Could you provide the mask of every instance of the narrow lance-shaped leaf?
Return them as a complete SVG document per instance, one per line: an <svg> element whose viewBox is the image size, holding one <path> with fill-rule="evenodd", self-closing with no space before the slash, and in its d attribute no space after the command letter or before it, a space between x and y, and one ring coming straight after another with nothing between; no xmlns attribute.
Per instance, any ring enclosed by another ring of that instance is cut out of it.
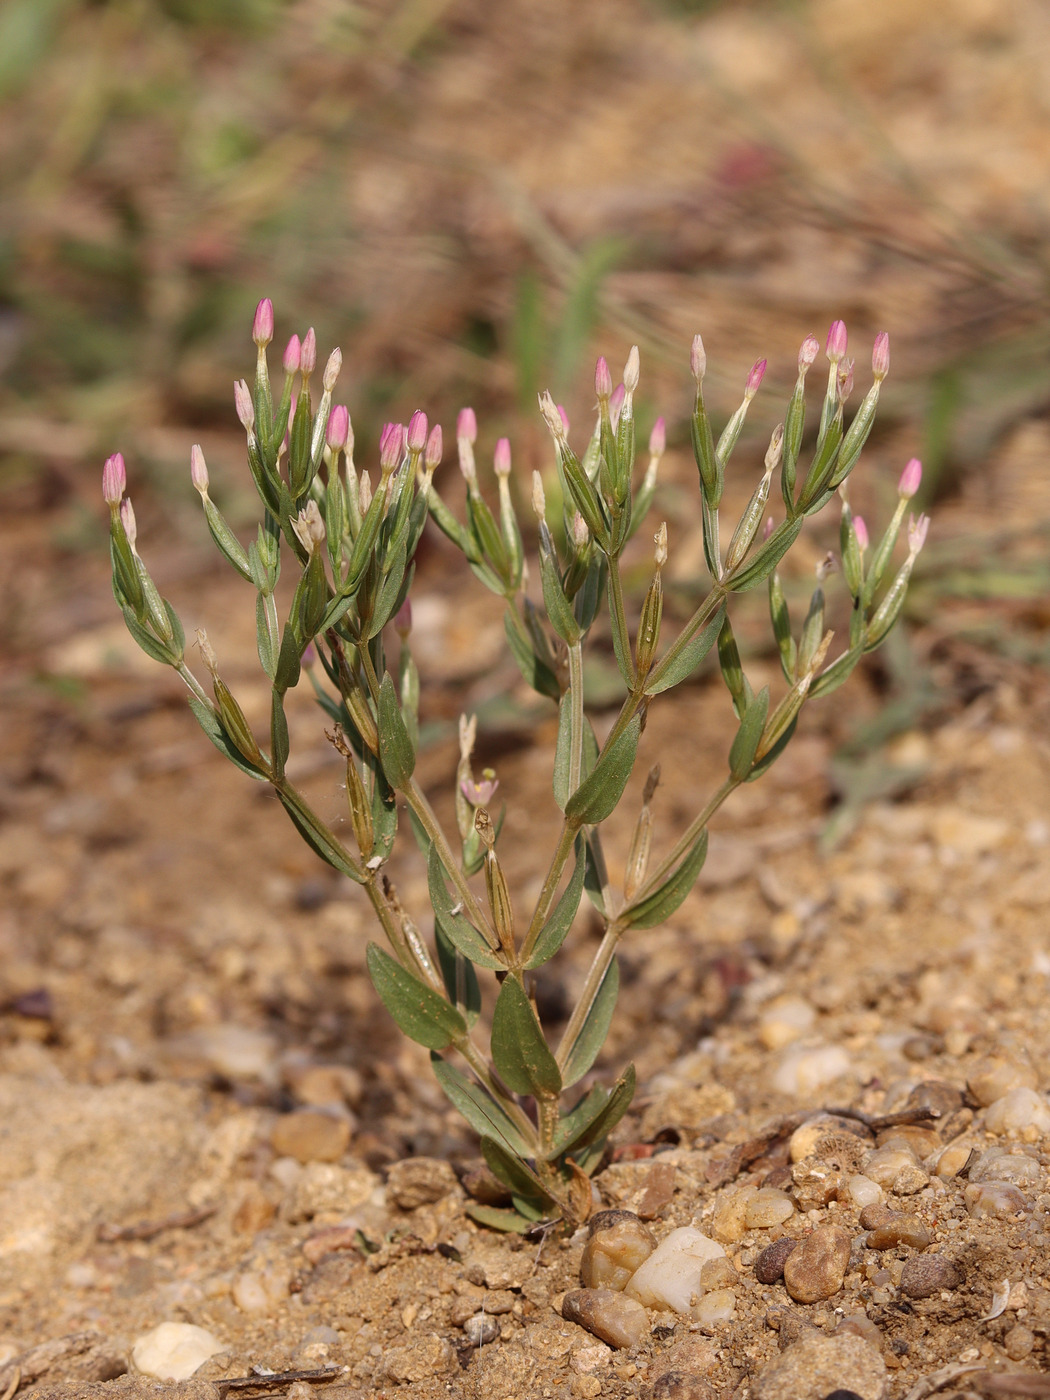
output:
<svg viewBox="0 0 1050 1400"><path fill-rule="evenodd" d="M439 1084L450 1101L479 1135L499 1140L507 1151L522 1156L531 1155L535 1145L526 1141L512 1119L486 1089L470 1080L454 1067L432 1052L431 1065Z"/></svg>
<svg viewBox="0 0 1050 1400"><path fill-rule="evenodd" d="M430 987L404 969L399 963L376 944L369 943L366 955L368 971L378 994L400 1029L411 1039L432 1050L441 1050L466 1035L467 1028L464 1019L452 1005Z"/></svg>
<svg viewBox="0 0 1050 1400"><path fill-rule="evenodd" d="M578 1082L592 1066L606 1040L615 1008L619 987L619 972L617 959L613 958L610 962L580 1031L566 1055L563 1080L566 1087Z"/></svg>
<svg viewBox="0 0 1050 1400"><path fill-rule="evenodd" d="M278 796L304 840L324 861L359 884L365 883L365 873L338 843L315 815L295 792L287 787L278 788Z"/></svg>
<svg viewBox="0 0 1050 1400"><path fill-rule="evenodd" d="M380 687L378 703L378 733L379 751L384 773L392 787L404 790L411 779L415 764L415 755L407 727L401 712L394 683L388 672L385 672Z"/></svg>
<svg viewBox="0 0 1050 1400"><path fill-rule="evenodd" d="M524 966L529 969L536 968L552 958L564 942L578 910L582 895L586 865L586 858L582 838L577 838L575 867L568 884L553 910L541 929L532 952Z"/></svg>
<svg viewBox="0 0 1050 1400"><path fill-rule="evenodd" d="M503 981L493 1014L491 1038L491 1052L497 1072L513 1092L549 1097L561 1092L562 1079L554 1056L548 1047L530 1000L519 980L513 974Z"/></svg>
<svg viewBox="0 0 1050 1400"><path fill-rule="evenodd" d="M428 889L436 920L452 944L474 963L492 970L502 970L506 968L506 961L492 949L484 936L460 913L453 913L455 907L445 885L444 872L440 857L435 846L431 845L428 857Z"/></svg>
<svg viewBox="0 0 1050 1400"><path fill-rule="evenodd" d="M769 706L769 689L765 686L752 700L745 713L730 750L729 761L730 774L737 781L743 781L750 771L764 728Z"/></svg>
<svg viewBox="0 0 1050 1400"><path fill-rule="evenodd" d="M585 778L566 804L565 813L567 819L582 824L597 824L606 819L616 807L629 779L636 755L641 723L640 715L635 715L617 738L602 751L592 772Z"/></svg>
<svg viewBox="0 0 1050 1400"><path fill-rule="evenodd" d="M636 903L627 906L618 918L625 927L636 928L649 928L661 924L679 908L691 890L702 868L707 855L708 835L705 828L677 868L666 881L650 894Z"/></svg>
<svg viewBox="0 0 1050 1400"><path fill-rule="evenodd" d="M535 1197L545 1201L549 1196L538 1177L520 1156L508 1152L502 1144L491 1138L481 1137L481 1150L487 1164L494 1175L516 1195L528 1199Z"/></svg>
<svg viewBox="0 0 1050 1400"><path fill-rule="evenodd" d="M676 640L652 671L646 681L645 692L649 696L661 693L684 681L693 673L710 651L719 634L725 614L725 606L723 602L707 623L696 632L685 644L680 646Z"/></svg>
<svg viewBox="0 0 1050 1400"><path fill-rule="evenodd" d="M567 1154L591 1143L605 1138L622 1118L629 1108L635 1093L636 1077L633 1064L628 1066L611 1091L605 1105L583 1130L577 1133L572 1141L560 1149Z"/></svg>

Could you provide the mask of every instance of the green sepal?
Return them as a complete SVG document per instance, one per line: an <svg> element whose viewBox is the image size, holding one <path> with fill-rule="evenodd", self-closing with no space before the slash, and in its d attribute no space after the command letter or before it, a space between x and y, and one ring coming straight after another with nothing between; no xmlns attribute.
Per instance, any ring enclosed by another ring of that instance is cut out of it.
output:
<svg viewBox="0 0 1050 1400"><path fill-rule="evenodd" d="M435 921L435 944L439 968L451 1003L461 1012L469 1029L476 1023L481 1010L481 993L476 972L472 964L447 936L439 921Z"/></svg>
<svg viewBox="0 0 1050 1400"><path fill-rule="evenodd" d="M467 501L468 522L477 550L484 557L504 586L513 586L513 572L505 544L498 525L488 506L482 498L472 492L468 492Z"/></svg>
<svg viewBox="0 0 1050 1400"><path fill-rule="evenodd" d="M691 438L695 461L700 475L705 499L712 508L717 508L721 496L719 467L717 462L712 431L701 391L698 385L695 407L691 422Z"/></svg>
<svg viewBox="0 0 1050 1400"><path fill-rule="evenodd" d="M705 828L672 875L652 893L622 911L619 921L627 928L651 928L664 922L680 907L693 887L706 859L708 844L708 834Z"/></svg>
<svg viewBox="0 0 1050 1400"><path fill-rule="evenodd" d="M269 777L268 773L246 761L233 744L223 727L215 710L209 705L192 694L188 699L190 708L205 734L218 750L244 773L259 781L268 781Z"/></svg>
<svg viewBox="0 0 1050 1400"><path fill-rule="evenodd" d="M818 677L812 683L809 693L812 698L831 694L846 681L859 662L863 653L863 647L846 651L839 657Z"/></svg>
<svg viewBox="0 0 1050 1400"><path fill-rule="evenodd" d="M298 795L287 789L277 788L278 796L302 837L321 859L360 885L366 882L365 873L341 846L334 842L330 833L320 826L316 818L302 802Z"/></svg>
<svg viewBox="0 0 1050 1400"><path fill-rule="evenodd" d="M340 586L338 592L340 598L352 597L357 591L372 559L376 542L384 517L386 486L379 484L363 520L361 529L356 537L348 564L346 577Z"/></svg>
<svg viewBox="0 0 1050 1400"><path fill-rule="evenodd" d="M828 424L826 432L819 444L815 458L808 473L799 496L797 507L800 511L808 511L817 497L826 490L835 467L837 454L842 441L842 420L840 411Z"/></svg>
<svg viewBox="0 0 1050 1400"><path fill-rule="evenodd" d="M876 381L868 391L843 437L834 470L827 483L829 488L836 489L848 476L856 464L873 425L880 392L880 384Z"/></svg>
<svg viewBox="0 0 1050 1400"><path fill-rule="evenodd" d="M618 960L614 957L610 962L578 1035L566 1059L563 1077L564 1086L568 1087L580 1080L592 1066L606 1040L616 1004L619 987L619 975Z"/></svg>
<svg viewBox="0 0 1050 1400"><path fill-rule="evenodd" d="M796 483L797 464L804 432L805 412L805 375L799 372L786 415L780 477L782 495L789 518L795 515L794 495Z"/></svg>
<svg viewBox="0 0 1050 1400"><path fill-rule="evenodd" d="M434 1051L441 1050L466 1035L467 1028L464 1019L457 1009L430 987L402 967L398 962L375 943L369 943L366 954L367 967L375 989L398 1026L409 1038Z"/></svg>
<svg viewBox="0 0 1050 1400"><path fill-rule="evenodd" d="M578 910L582 895L586 868L586 857L581 836L576 840L576 859L573 873L564 891L540 931L532 953L524 966L530 970L540 966L554 956L564 942Z"/></svg>
<svg viewBox="0 0 1050 1400"><path fill-rule="evenodd" d="M729 759L730 774L737 781L742 781L749 775L764 730L769 704L769 690L767 686L755 695L744 715L730 750Z"/></svg>
<svg viewBox="0 0 1050 1400"><path fill-rule="evenodd" d="M505 959L492 949L484 936L461 913L452 913L454 906L445 884L444 869L436 847L431 845L428 857L428 890L436 921L451 944L473 963L494 970L505 970L507 965Z"/></svg>
<svg viewBox="0 0 1050 1400"><path fill-rule="evenodd" d="M548 1047L535 1012L521 982L513 975L504 979L494 1008L490 1044L493 1063L502 1080L513 1092L543 1097L556 1097L562 1089L562 1079L555 1057Z"/></svg>
<svg viewBox="0 0 1050 1400"><path fill-rule="evenodd" d="M604 591L607 562L604 556L598 551L594 551L587 568L582 584L573 596L573 611L580 628L585 632L591 627L598 613Z"/></svg>
<svg viewBox="0 0 1050 1400"><path fill-rule="evenodd" d="M670 662L671 648L661 661L654 667L645 683L645 694L651 696L661 693L684 681L693 673L710 651L719 634L725 614L724 601L712 617L677 653Z"/></svg>
<svg viewBox="0 0 1050 1400"><path fill-rule="evenodd" d="M377 710L377 725L379 740L379 753L385 776L392 787L403 790L409 785L415 765L415 754L407 727L401 712L394 683L388 672L384 672L380 687Z"/></svg>
<svg viewBox="0 0 1050 1400"><path fill-rule="evenodd" d="M443 1092L460 1114L479 1135L498 1141L506 1151L522 1157L530 1155L532 1148L525 1140L511 1118L487 1090L471 1080L437 1054L432 1052L431 1061L433 1071Z"/></svg>
<svg viewBox="0 0 1050 1400"><path fill-rule="evenodd" d="M509 601L504 616L504 628L509 647L523 677L536 693L558 701L561 693L554 671L536 653L526 636L519 631L510 617L510 610L517 608L513 601Z"/></svg>
<svg viewBox="0 0 1050 1400"><path fill-rule="evenodd" d="M797 662L799 676L804 675L809 671L811 664L823 638L825 630L825 596L819 585L814 589L799 641Z"/></svg>
<svg viewBox="0 0 1050 1400"><path fill-rule="evenodd" d="M734 593L743 593L765 580L776 567L799 535L804 521L803 516L782 522L748 562L723 581L726 588Z"/></svg>
<svg viewBox="0 0 1050 1400"><path fill-rule="evenodd" d="M512 1193L528 1201L540 1195L541 1199L547 1195L539 1178L520 1156L510 1153L495 1139L482 1137L480 1145L483 1157L490 1169L497 1178L511 1189Z"/></svg>
<svg viewBox="0 0 1050 1400"><path fill-rule="evenodd" d="M772 747L752 768L745 781L752 782L762 777L786 748L794 734L798 720L797 712L784 731L775 742Z"/></svg>
<svg viewBox="0 0 1050 1400"><path fill-rule="evenodd" d="M625 788L634 764L641 727L641 717L636 714L617 738L600 753L594 769L583 781L567 802L565 810L566 819L579 824L597 824L606 819L616 807Z"/></svg>
<svg viewBox="0 0 1050 1400"><path fill-rule="evenodd" d="M299 394L289 436L288 467L288 485L292 501L297 505L309 487L312 414L309 390L304 388Z"/></svg>
<svg viewBox="0 0 1050 1400"><path fill-rule="evenodd" d="M731 622L728 614L724 617L718 637L718 660L723 679L730 693L738 720L742 719L750 702L750 696Z"/></svg>

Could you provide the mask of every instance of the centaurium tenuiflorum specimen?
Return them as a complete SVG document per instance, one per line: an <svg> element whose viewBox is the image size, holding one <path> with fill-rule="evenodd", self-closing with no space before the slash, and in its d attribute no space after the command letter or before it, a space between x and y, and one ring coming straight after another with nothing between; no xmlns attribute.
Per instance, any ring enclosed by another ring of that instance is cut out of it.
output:
<svg viewBox="0 0 1050 1400"><path fill-rule="evenodd" d="M367 965L380 997L402 1031L429 1049L441 1088L478 1134L486 1161L511 1195L513 1211L472 1204L476 1219L510 1229L552 1215L579 1222L592 1210L591 1176L635 1089L630 1065L609 1089L589 1077L611 1024L617 997L619 940L662 923L681 906L705 862L708 821L737 786L760 777L789 743L805 702L835 689L896 622L929 521L910 519L907 558L891 577L891 557L922 471L916 459L903 468L891 523L876 544L846 500L845 486L867 439L889 363L888 336L875 338L870 388L847 425L844 409L855 379L844 324L836 320L826 338L828 377L809 465L801 467L807 375L820 353L817 338L806 336L783 423L774 429L751 497L724 544L720 510L727 466L767 367L762 359L747 374L742 401L716 438L703 395L707 356L699 334L688 356L696 390L690 422L709 586L691 617L668 638L662 577L670 547L666 522L655 531L651 579L636 612L622 584L622 556L652 502L667 435L662 417L651 428L647 469L636 481L634 401L639 381L639 352L632 348L617 386L603 356L595 369L597 417L581 455L572 448L566 411L545 393L538 406L552 438L561 519L550 520L542 476L535 472L531 497L538 540L531 588L508 439L494 444L495 508L484 498L477 465L478 425L472 408L459 412L455 436L465 491L464 520L440 497L432 479L442 457L442 432L421 410L380 433L376 482L354 462L354 431L345 406L332 403L342 355L328 357L316 407L311 382L317 355L314 331L286 342L280 395L270 388L267 351L274 334L273 307L264 299L255 314L256 379L235 384L234 401L263 515L255 540L244 546L211 499L203 451L191 449L191 477L217 548L255 592L258 654L272 693L269 734L256 736L203 633L197 639L209 686L190 671L179 616L159 594L139 554L122 456L105 463L102 493L110 508L114 592L134 638L150 656L175 668L188 687L191 710L215 746L248 775L271 784L306 843L369 898L387 944L368 946ZM516 906L500 855L499 822L488 810L500 784L494 771L473 772L476 721L464 715L453 791L456 831L447 833L416 777L421 682L410 647L414 555L429 519L459 548L477 580L504 600L506 642L527 683L559 711L552 789L561 818L533 907ZM648 776L620 884L610 877L600 829L624 796L647 711L659 696L690 678L713 648L737 718L724 776L667 850L653 854L657 768ZM840 570L851 600L848 645L830 660L822 564L801 632L794 631L777 569L802 527L840 495ZM285 698L305 667L332 727L328 737L345 762L349 829L325 822L289 779ZM550 1047L532 995L533 972L556 955L569 934L586 888L604 931L558 1045ZM748 682L729 618L736 597L764 582L768 586L772 627L787 688L777 701ZM596 632L603 603L624 693L619 712L600 745L584 710L583 651ZM402 904L384 871L400 824L404 807L427 864L430 937ZM296 571L295 593L283 617L274 595L283 560ZM481 973L491 991L489 1035L483 1035ZM769 502L773 477L779 478L780 507Z"/></svg>

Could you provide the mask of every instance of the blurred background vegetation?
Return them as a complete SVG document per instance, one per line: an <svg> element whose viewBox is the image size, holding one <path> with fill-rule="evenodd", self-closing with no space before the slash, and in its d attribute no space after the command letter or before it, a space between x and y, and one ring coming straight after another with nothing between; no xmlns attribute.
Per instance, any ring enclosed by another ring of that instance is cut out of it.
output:
<svg viewBox="0 0 1050 1400"><path fill-rule="evenodd" d="M6 0L0 14L0 485L60 508L55 537L67 548L97 543L99 461L119 444L139 481L182 502L189 442L199 438L235 497L242 441L230 414L232 380L251 368L248 326L259 296L274 298L280 339L315 324L322 353L338 342L346 355L342 383L365 459L383 421L424 405L447 424L463 401L478 407L485 441L509 430L524 468L544 449L532 409L536 388L550 386L574 416L589 412L590 361L599 347L616 363L638 341L649 417L674 402L673 439L683 442L689 337L704 331L719 410L731 410L751 362L768 353L773 389L789 385L801 336L844 316L864 383L871 335L888 328L895 353L879 440L893 473L916 451L927 460L926 497L949 495L1021 425L1042 424L1049 400L1050 14L1038 0L928 0L600 0ZM1046 591L1044 506L1020 530L1039 541L1029 560L1012 535L1010 568L991 568L981 531L928 558L927 588L1033 598ZM757 438L777 413L759 402L752 427Z"/></svg>

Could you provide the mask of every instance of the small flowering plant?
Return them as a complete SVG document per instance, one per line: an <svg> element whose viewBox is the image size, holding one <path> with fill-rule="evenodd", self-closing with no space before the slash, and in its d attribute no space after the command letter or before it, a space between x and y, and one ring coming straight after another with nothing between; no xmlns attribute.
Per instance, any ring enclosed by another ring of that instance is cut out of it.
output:
<svg viewBox="0 0 1050 1400"><path fill-rule="evenodd" d="M561 505L551 520L540 473L533 476L540 588L531 595L506 438L495 445L496 509L482 494L475 463L476 415L465 408L457 420L457 455L466 486L465 519L453 512L432 483L442 456L442 431L421 412L381 433L377 482L356 466L349 412L332 401L342 355L332 351L314 405L315 336L292 337L283 355L284 384L276 399L267 370L274 315L268 299L258 306L252 334L258 351L254 387L240 380L233 393L263 514L256 538L244 547L213 502L201 448L191 450L191 477L216 546L255 593L259 660L272 689L269 734L258 738L228 686L203 631L197 641L210 686L190 671L179 617L158 592L137 551L135 521L119 453L105 463L102 492L110 507L114 593L136 642L184 679L192 712L212 743L249 776L271 784L303 839L328 863L363 889L387 943L369 945L366 961L377 992L402 1032L429 1049L440 1087L480 1137L484 1158L514 1207L470 1206L480 1222L519 1230L544 1217L585 1220L606 1139L631 1102L636 1077L629 1065L609 1088L588 1078L613 1018L618 988L617 945L672 916L688 895L706 858L708 822L734 789L761 776L789 743L806 700L832 692L895 624L928 525L925 516L909 522L907 558L891 575L891 558L922 467L909 461L899 481L897 508L876 546L846 500L846 485L870 430L889 361L888 336L876 337L872 384L847 425L844 412L854 381L844 325L836 321L827 338L828 377L810 461L802 469L806 379L820 348L812 335L801 346L795 387L749 502L723 545L720 509L726 468L766 368L763 360L750 371L740 406L716 438L704 401L705 351L697 335L690 359L696 390L691 425L709 589L690 619L666 637L661 574L669 553L666 523L655 532L652 575L636 623L621 580L622 555L652 501L665 434L662 418L651 429L647 470L636 481L634 398L639 378L639 351L632 349L618 387L601 357L594 374L598 414L581 453L572 448L566 413L545 393L538 405L551 435ZM489 812L499 783L492 769L474 774L475 720L463 716L454 792L456 832L446 832L414 774L419 738L420 680L410 647L413 559L428 518L459 548L478 581L504 599L507 643L527 683L558 708L552 787L561 820L532 909L514 906L498 849L500 822ZM693 818L663 853L651 860L656 767L644 786L621 886L610 879L600 829L624 796L650 704L691 676L714 648L737 720L725 771ZM806 618L796 636L776 569L806 522L840 497L840 554L851 605L848 644L831 660L821 568ZM349 828L335 828L311 807L288 777L289 739L284 700L305 666L333 727L328 737L345 762ZM586 891L605 929L559 1043L549 1044L531 990L532 973L559 953ZM786 689L774 704L767 686L755 692L743 669L729 615L735 597L765 582ZM583 647L596 631L603 601L626 697L600 745L584 707ZM384 874L403 811L428 867L427 935ZM283 558L295 571L295 592L283 617L275 595ZM483 1033L482 978L492 987L488 1036ZM773 512L769 489L778 472L781 503Z"/></svg>

